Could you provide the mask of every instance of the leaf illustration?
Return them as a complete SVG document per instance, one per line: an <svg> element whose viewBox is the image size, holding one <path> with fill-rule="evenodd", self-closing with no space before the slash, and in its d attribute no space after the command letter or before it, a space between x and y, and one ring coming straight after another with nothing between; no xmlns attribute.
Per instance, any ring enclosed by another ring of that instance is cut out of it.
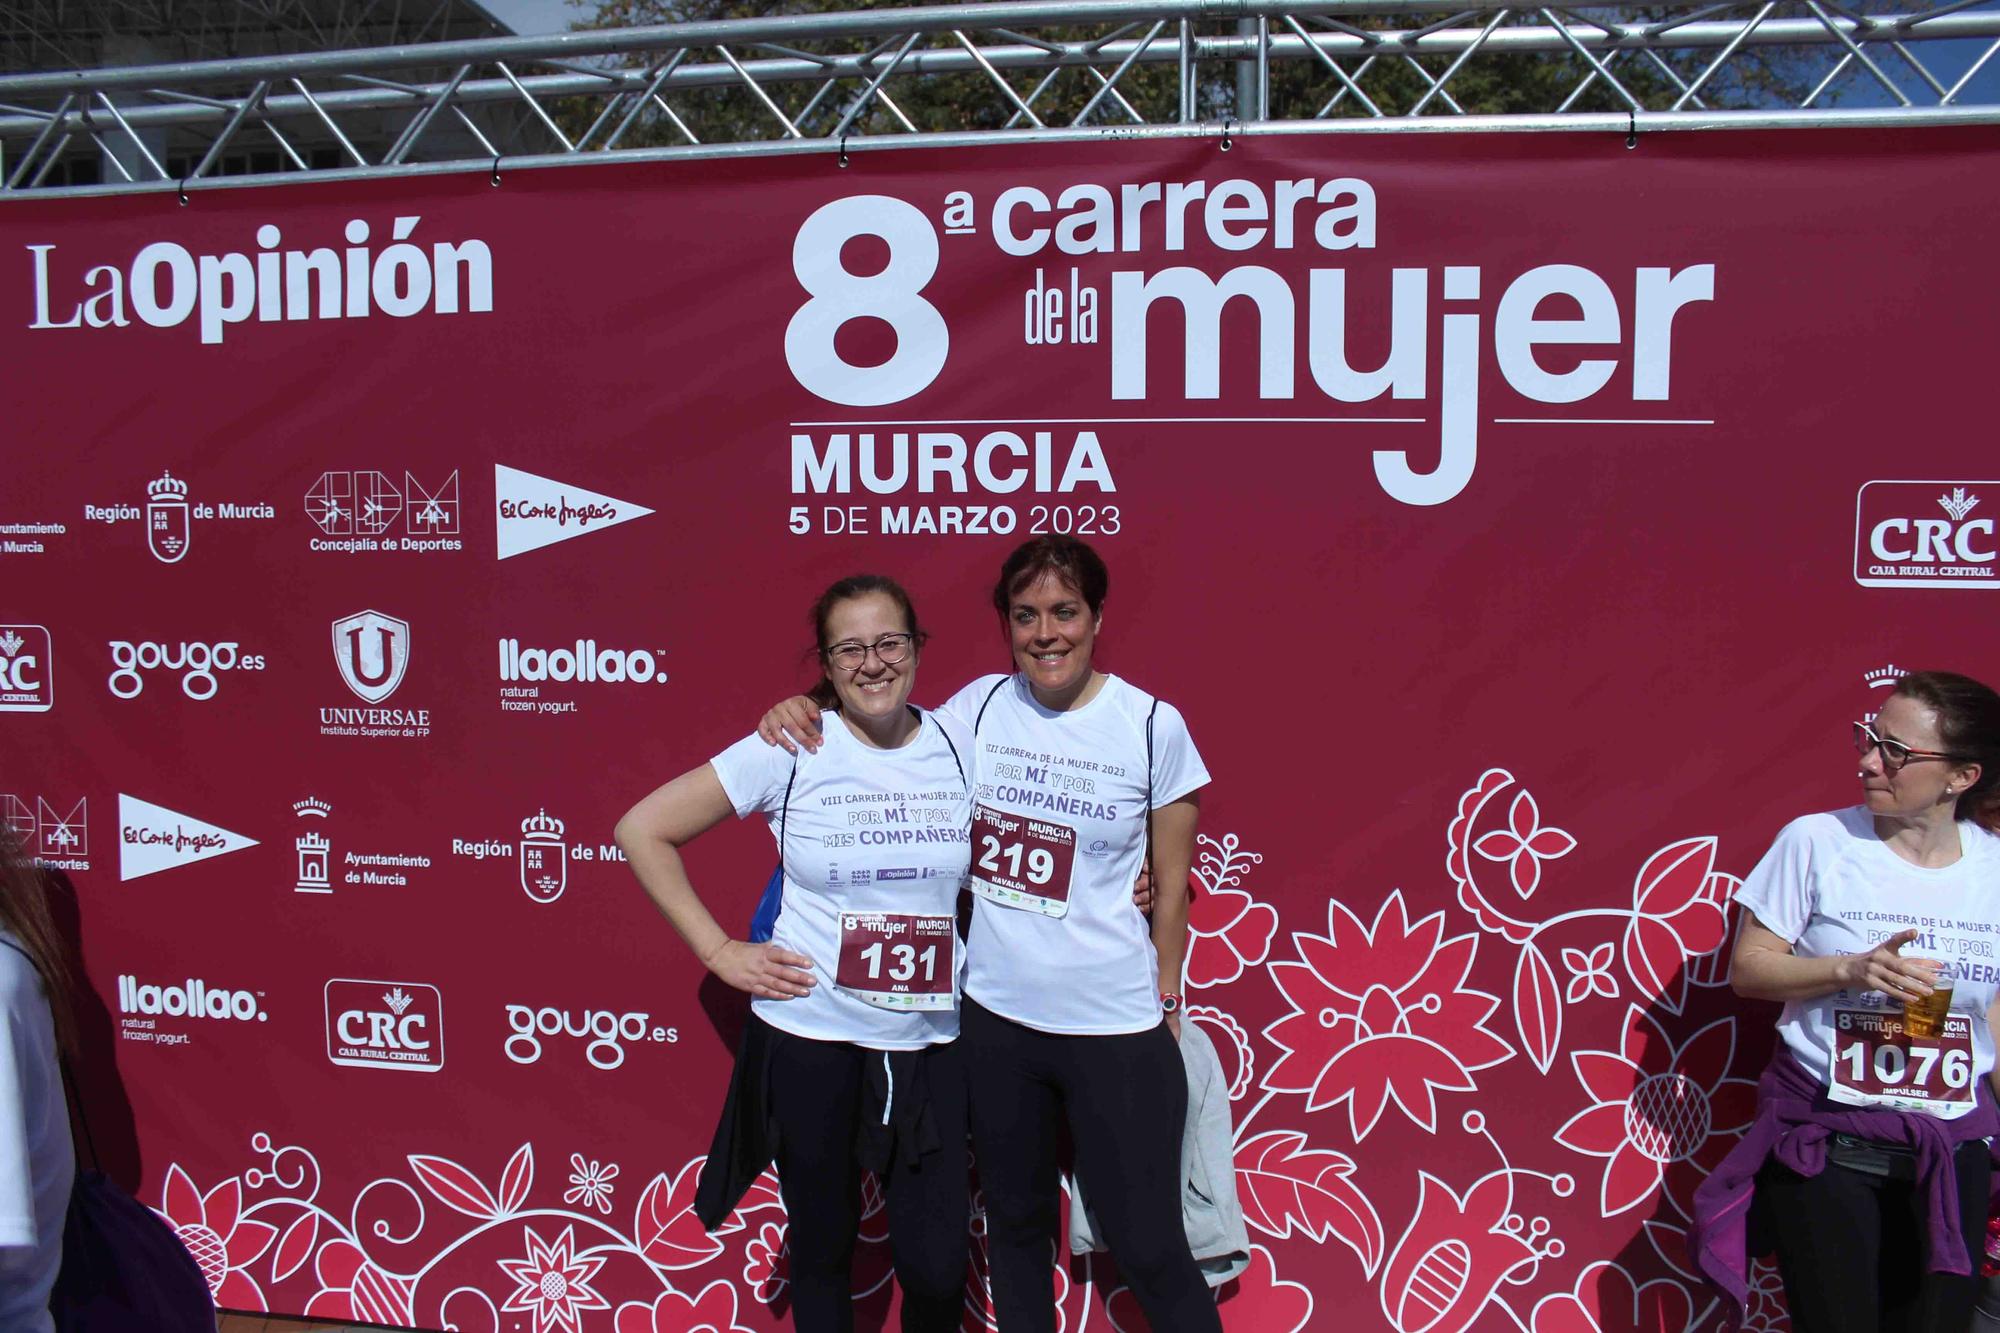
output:
<svg viewBox="0 0 2000 1333"><path fill-rule="evenodd" d="M1560 1045L1562 1026L1562 997L1553 968L1537 944L1530 940L1522 946L1513 980L1513 1004L1517 1028L1524 1048L1540 1073L1547 1074Z"/></svg>
<svg viewBox="0 0 2000 1333"><path fill-rule="evenodd" d="M318 1240L319 1218L316 1212L309 1208L284 1231L277 1247L272 1264L272 1281L283 1282L299 1269L312 1254Z"/></svg>
<svg viewBox="0 0 2000 1333"><path fill-rule="evenodd" d="M1352 1250L1362 1262L1366 1276L1372 1277L1383 1258L1384 1244L1381 1223L1371 1203L1348 1179L1356 1167L1352 1160L1339 1152L1308 1148L1305 1134L1296 1131L1274 1130L1253 1137L1237 1147L1235 1162L1239 1198L1247 1224L1274 1238L1283 1239L1297 1231L1320 1243L1331 1235Z"/></svg>
<svg viewBox="0 0 2000 1333"><path fill-rule="evenodd" d="M733 1215L714 1235L707 1232L694 1211L694 1198L703 1158L696 1158L684 1167L677 1181L664 1173L655 1176L639 1200L635 1216L635 1240L647 1260L671 1272L695 1267L723 1252L724 1246L717 1236L741 1229L744 1224Z"/></svg>
<svg viewBox="0 0 2000 1333"><path fill-rule="evenodd" d="M524 1143L511 1158L502 1176L499 1204L502 1212L508 1215L518 1211L528 1194L534 1177L534 1159L531 1144Z"/></svg>
<svg viewBox="0 0 2000 1333"><path fill-rule="evenodd" d="M1696 837L1670 844L1652 855L1641 869L1635 881L1634 904L1636 910L1657 917L1672 917L1700 895L1713 866L1716 850L1716 838Z"/></svg>
<svg viewBox="0 0 2000 1333"><path fill-rule="evenodd" d="M421 1181L431 1193L450 1208L483 1221L497 1218L501 1211L489 1190L467 1169L443 1157L412 1155L407 1159Z"/></svg>
<svg viewBox="0 0 2000 1333"><path fill-rule="evenodd" d="M751 1184L736 1210L738 1217L769 1208L782 1208L783 1204L775 1171L768 1169Z"/></svg>
<svg viewBox="0 0 2000 1333"><path fill-rule="evenodd" d="M1635 915L1628 922L1625 933L1624 954L1627 970L1642 996L1654 999L1672 1014L1681 1014L1687 987L1687 972L1682 966L1684 952L1681 940L1667 924L1645 915Z"/></svg>

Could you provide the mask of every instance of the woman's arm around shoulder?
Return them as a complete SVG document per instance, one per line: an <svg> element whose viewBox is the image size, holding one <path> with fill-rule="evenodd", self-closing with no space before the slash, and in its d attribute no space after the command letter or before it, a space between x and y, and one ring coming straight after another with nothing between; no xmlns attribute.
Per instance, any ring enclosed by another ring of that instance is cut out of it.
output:
<svg viewBox="0 0 2000 1333"><path fill-rule="evenodd" d="M670 781L641 800L618 821L614 836L645 891L705 966L727 984L761 998L782 999L805 995L814 984L809 957L766 943L759 945L733 939L715 920L691 884L679 848L733 813L734 807L713 764L705 764Z"/></svg>

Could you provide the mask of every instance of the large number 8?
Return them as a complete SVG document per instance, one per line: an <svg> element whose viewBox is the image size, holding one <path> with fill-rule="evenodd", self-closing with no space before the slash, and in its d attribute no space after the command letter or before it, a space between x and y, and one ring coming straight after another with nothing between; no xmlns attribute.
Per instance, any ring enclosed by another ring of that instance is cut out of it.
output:
<svg viewBox="0 0 2000 1333"><path fill-rule="evenodd" d="M904 200L876 194L840 198L817 209L800 227L792 252L796 278L810 297L788 322L784 350L792 373L802 386L822 399L850 406L876 406L905 400L928 387L942 370L948 352L949 332L939 311L919 294L938 270L939 248L935 230L922 212ZM897 337L895 353L880 366L864 367L848 364L835 349L835 334L849 319L875 317L889 324ZM855 276L841 264L845 243L859 236L877 236L889 246L889 261L881 273Z"/></svg>

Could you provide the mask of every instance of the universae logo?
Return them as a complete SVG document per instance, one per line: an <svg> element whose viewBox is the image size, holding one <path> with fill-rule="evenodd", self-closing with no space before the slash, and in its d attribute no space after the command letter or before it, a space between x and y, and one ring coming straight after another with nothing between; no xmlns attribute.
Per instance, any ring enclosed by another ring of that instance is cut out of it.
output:
<svg viewBox="0 0 2000 1333"><path fill-rule="evenodd" d="M1996 541L1996 502L1987 497L2000 496L2000 481L1960 481L1875 480L1865 483L1857 494L1854 564L1854 580L1865 587L1919 587L2000 588L2000 541Z"/></svg>

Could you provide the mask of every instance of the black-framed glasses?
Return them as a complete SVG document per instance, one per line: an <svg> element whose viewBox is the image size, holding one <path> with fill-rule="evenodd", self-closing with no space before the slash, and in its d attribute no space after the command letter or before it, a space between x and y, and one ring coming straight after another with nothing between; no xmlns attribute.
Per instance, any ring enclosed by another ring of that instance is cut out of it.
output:
<svg viewBox="0 0 2000 1333"><path fill-rule="evenodd" d="M1956 761L1960 756L1945 752L1916 749L1901 742L1879 736L1868 723L1857 721L1852 724L1856 752L1864 756L1872 749L1880 753L1885 772L1892 774L1897 772L1912 760L1937 760Z"/></svg>
<svg viewBox="0 0 2000 1333"><path fill-rule="evenodd" d="M885 634L867 645L851 640L837 643L826 649L827 659L845 671L859 671L871 651L884 666L897 665L907 658L914 643L914 636L904 632Z"/></svg>

